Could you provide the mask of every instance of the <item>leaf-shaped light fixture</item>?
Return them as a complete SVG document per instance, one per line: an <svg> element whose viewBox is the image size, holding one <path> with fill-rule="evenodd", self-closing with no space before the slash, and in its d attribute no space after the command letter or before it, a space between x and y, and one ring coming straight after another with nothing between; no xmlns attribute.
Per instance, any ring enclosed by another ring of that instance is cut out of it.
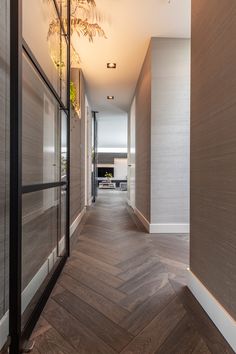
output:
<svg viewBox="0 0 236 354"><path fill-rule="evenodd" d="M71 0L71 18L70 25L71 31L70 35L72 36L75 32L79 37L87 37L91 43L96 36L106 38L106 35L99 23L103 20L103 16L97 9L95 0ZM54 41L53 37L60 34L60 21L58 18L54 18L51 22L49 26L48 35L48 41ZM56 0L61 10L62 16L62 21L66 29L67 26L67 18L63 18L63 14L67 14L67 0ZM80 60L79 55L75 49L72 42L71 47L71 54L72 64L80 65ZM53 0L46 0L51 1Z"/></svg>

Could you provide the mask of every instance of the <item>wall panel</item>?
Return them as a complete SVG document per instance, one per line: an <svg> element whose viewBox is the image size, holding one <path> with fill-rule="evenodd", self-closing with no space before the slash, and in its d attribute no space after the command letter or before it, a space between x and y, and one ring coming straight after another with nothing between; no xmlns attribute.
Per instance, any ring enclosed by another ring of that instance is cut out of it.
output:
<svg viewBox="0 0 236 354"><path fill-rule="evenodd" d="M189 224L189 162L190 110L190 39L162 38L153 38L151 42L152 50L152 93L151 144L151 224Z"/></svg>
<svg viewBox="0 0 236 354"><path fill-rule="evenodd" d="M197 276L204 285L226 309L236 320L236 220L235 216L236 204L236 86L236 73L235 69L236 57L236 2L232 0L219 1L211 0L193 0L192 5L192 81L191 114L191 220L190 261L191 271Z"/></svg>
<svg viewBox="0 0 236 354"><path fill-rule="evenodd" d="M136 105L135 109L136 113L136 135L135 139L136 143L136 157L135 180L136 182L135 189L136 207L143 216L150 222L150 150L151 146L150 141L151 117L151 48L149 48L143 65L137 85L135 94L136 98Z"/></svg>

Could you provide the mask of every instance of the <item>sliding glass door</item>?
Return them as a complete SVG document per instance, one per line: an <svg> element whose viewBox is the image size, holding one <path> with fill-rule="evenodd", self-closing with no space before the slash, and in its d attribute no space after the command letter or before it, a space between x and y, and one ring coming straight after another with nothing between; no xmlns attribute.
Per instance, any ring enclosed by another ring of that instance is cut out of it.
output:
<svg viewBox="0 0 236 354"><path fill-rule="evenodd" d="M70 104L69 87L70 40L69 35L69 1L65 0L58 1L54 0L11 0L11 7L18 3L18 15L11 9L11 14L18 22L17 40L13 38L11 42L12 50L18 50L18 59L11 58L11 82L12 86L11 95L11 127L17 136L18 144L11 142L11 162L13 169L11 177L11 187L15 181L17 188L17 205L11 208L11 216L10 225L17 224L11 227L10 238L11 244L10 251L10 334L13 339L10 352L16 354L21 349L27 346L26 342L38 318L69 253L69 153L68 145L69 139L69 108ZM14 90L12 75L18 76L18 87ZM16 202L16 195L11 191L11 205ZM16 95L19 97L15 101L18 111L12 105ZM15 221L13 213L18 214ZM14 168L17 159L17 169ZM17 235L11 234L17 230ZM11 296L14 291L18 293ZM16 26L12 24L11 29Z"/></svg>

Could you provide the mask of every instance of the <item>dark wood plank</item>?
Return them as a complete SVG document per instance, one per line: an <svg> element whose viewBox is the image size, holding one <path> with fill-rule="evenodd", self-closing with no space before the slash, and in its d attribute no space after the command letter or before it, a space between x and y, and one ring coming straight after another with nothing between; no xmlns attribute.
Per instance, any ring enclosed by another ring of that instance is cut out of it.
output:
<svg viewBox="0 0 236 354"><path fill-rule="evenodd" d="M62 307L58 305L54 300L50 300L45 316L53 327L81 354L86 354L90 353L99 354L113 354L117 352L105 343L77 319L68 312Z"/></svg>
<svg viewBox="0 0 236 354"><path fill-rule="evenodd" d="M140 287L143 288L154 281L155 283L155 279L157 280L161 280L162 282L162 276L163 274L167 274L165 266L160 262L159 262L150 268L144 270L132 278L122 284L118 289L128 294L130 294L139 289Z"/></svg>
<svg viewBox="0 0 236 354"><path fill-rule="evenodd" d="M89 265L91 265L98 269L111 274L115 276L121 273L121 269L115 266L108 264L102 260L96 259L79 251L75 250L72 255L71 260L72 260L75 258L80 260Z"/></svg>
<svg viewBox="0 0 236 354"><path fill-rule="evenodd" d="M75 260L70 260L68 263L68 265L72 265L80 271L81 270L93 276L111 286L115 288L117 288L123 284L123 281L117 277L109 273L103 271L91 265L86 264L78 259L73 259ZM65 269L67 266L66 264L66 266Z"/></svg>
<svg viewBox="0 0 236 354"><path fill-rule="evenodd" d="M207 354L211 353L215 354L213 352L209 351L209 349L207 347L205 342L201 339L198 344L197 344L195 348L192 352L192 354Z"/></svg>
<svg viewBox="0 0 236 354"><path fill-rule="evenodd" d="M183 307L177 299L174 299L170 304L161 311L159 315L155 317L143 331L135 337L131 343L122 351L122 354L129 354L133 353L138 354L142 354L155 353L160 347L173 330L182 319L186 313Z"/></svg>
<svg viewBox="0 0 236 354"><path fill-rule="evenodd" d="M155 354L186 354L193 353L197 347L206 353L210 354L210 352L206 345L202 340L201 337L194 327L194 326L190 317L186 315L175 328L162 345L156 352Z"/></svg>
<svg viewBox="0 0 236 354"><path fill-rule="evenodd" d="M69 275L73 277L75 279L88 287L89 287L98 293L111 300L118 303L123 299L125 298L126 294L120 291L121 290L116 289L91 275L81 270L70 265L69 265L64 269L64 273Z"/></svg>
<svg viewBox="0 0 236 354"><path fill-rule="evenodd" d="M49 322L42 316L41 316L37 323L35 327L32 335L31 338L33 340L39 336L44 334L47 331L52 328Z"/></svg>
<svg viewBox="0 0 236 354"><path fill-rule="evenodd" d="M88 328L93 332L106 343L116 350L123 350L124 346L132 340L133 336L120 327L100 313L71 293L65 290L64 292L55 296L54 298L63 308L69 312L78 319Z"/></svg>
<svg viewBox="0 0 236 354"><path fill-rule="evenodd" d="M117 324L121 321L127 316L129 312L117 304L97 293L91 289L80 283L71 277L67 275L63 275L60 279L60 284L66 289L71 292L85 302L90 305L104 315Z"/></svg>
<svg viewBox="0 0 236 354"><path fill-rule="evenodd" d="M120 324L124 328L134 335L136 335L147 326L160 311L171 302L175 296L175 293L169 283L162 288L155 294L129 314Z"/></svg>
<svg viewBox="0 0 236 354"><path fill-rule="evenodd" d="M154 250L152 249L144 253L143 251L138 252L137 254L133 256L128 259L117 264L117 266L125 271L127 271L141 265L145 262L152 256L154 255Z"/></svg>
<svg viewBox="0 0 236 354"><path fill-rule="evenodd" d="M128 271L126 268L126 270L119 273L119 278L120 278L125 281L129 280L142 272L147 270L151 268L154 264L158 263L159 259L158 257L151 257L146 259L145 260L145 261L139 265L136 266L128 269Z"/></svg>
<svg viewBox="0 0 236 354"><path fill-rule="evenodd" d="M134 310L145 301L153 296L157 292L168 284L168 273L161 273L152 277L150 280L146 281L140 286L132 292L126 296L126 298L121 301L120 304L126 308L127 310L132 311Z"/></svg>
<svg viewBox="0 0 236 354"><path fill-rule="evenodd" d="M115 265L119 263L119 261L108 254L107 254L103 251L95 250L97 249L92 249L87 245L82 245L80 244L79 248L81 252L82 252L94 258L99 260L103 259L106 263L113 265Z"/></svg>
<svg viewBox="0 0 236 354"><path fill-rule="evenodd" d="M37 341L35 343L35 348L37 354L37 350L40 354L78 354L78 352L69 344L67 340L62 337L54 328L51 328L42 335L38 337L37 336Z"/></svg>

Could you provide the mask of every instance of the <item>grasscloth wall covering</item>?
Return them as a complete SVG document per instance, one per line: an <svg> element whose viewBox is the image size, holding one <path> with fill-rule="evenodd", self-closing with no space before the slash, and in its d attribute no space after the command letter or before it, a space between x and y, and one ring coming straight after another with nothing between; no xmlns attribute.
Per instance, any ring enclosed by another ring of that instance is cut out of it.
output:
<svg viewBox="0 0 236 354"><path fill-rule="evenodd" d="M151 224L189 224L189 152L190 118L190 39L152 38L151 42L152 52L152 100L151 123Z"/></svg>
<svg viewBox="0 0 236 354"><path fill-rule="evenodd" d="M191 123L191 218L190 266L191 270L226 309L236 320L236 168L236 73L235 69L236 61L236 2L232 0L219 1L211 0L193 0L192 5L192 76Z"/></svg>
<svg viewBox="0 0 236 354"><path fill-rule="evenodd" d="M135 206L146 219L150 225L150 232L178 232L180 226L188 230L189 220L189 150L190 118L190 39L152 38L140 75L135 93L136 103L135 111L136 137L136 167Z"/></svg>
<svg viewBox="0 0 236 354"><path fill-rule="evenodd" d="M149 222L150 218L150 133L151 111L151 48L149 47L139 78L135 94L136 98L136 162L136 174L135 178L136 184L135 189L136 207Z"/></svg>
<svg viewBox="0 0 236 354"><path fill-rule="evenodd" d="M71 171L70 190L70 223L72 224L76 218L83 209L85 205L85 139L85 92L84 81L83 77L82 72L80 72L81 104L81 119L79 119L77 114L72 111L71 120L71 138L70 145L71 163L70 167ZM72 69L71 78L74 83L79 86L79 69Z"/></svg>

